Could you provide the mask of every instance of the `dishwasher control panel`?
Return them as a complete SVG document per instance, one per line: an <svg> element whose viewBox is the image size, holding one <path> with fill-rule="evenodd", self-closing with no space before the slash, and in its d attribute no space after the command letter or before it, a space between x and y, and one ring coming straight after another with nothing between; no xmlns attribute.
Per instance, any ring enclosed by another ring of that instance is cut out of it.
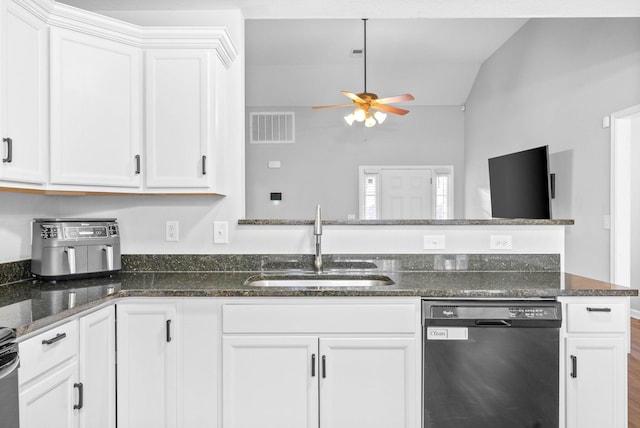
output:
<svg viewBox="0 0 640 428"><path fill-rule="evenodd" d="M481 322L485 320L504 320L508 322L543 321L557 321L562 319L561 306L557 301L423 301L423 319L443 322L447 321L464 320Z"/></svg>

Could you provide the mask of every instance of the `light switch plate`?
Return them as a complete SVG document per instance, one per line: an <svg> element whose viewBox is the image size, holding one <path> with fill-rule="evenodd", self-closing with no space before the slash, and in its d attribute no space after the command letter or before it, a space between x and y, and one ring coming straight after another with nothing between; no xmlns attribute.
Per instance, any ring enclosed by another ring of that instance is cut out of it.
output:
<svg viewBox="0 0 640 428"><path fill-rule="evenodd" d="M214 221L214 238L213 240L214 244L229 244L228 226L228 222L224 221Z"/></svg>
<svg viewBox="0 0 640 428"><path fill-rule="evenodd" d="M446 242L445 235L424 235L424 239L423 248L426 250L438 250L446 248Z"/></svg>

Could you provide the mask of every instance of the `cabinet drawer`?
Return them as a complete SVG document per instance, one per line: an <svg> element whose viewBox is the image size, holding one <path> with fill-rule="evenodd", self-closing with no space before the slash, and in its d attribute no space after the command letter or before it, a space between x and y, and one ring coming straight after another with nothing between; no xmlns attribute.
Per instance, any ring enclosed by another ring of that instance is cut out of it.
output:
<svg viewBox="0 0 640 428"><path fill-rule="evenodd" d="M19 343L20 361L19 378L21 385L38 375L77 355L79 346L78 337L78 321L74 320L52 329Z"/></svg>
<svg viewBox="0 0 640 428"><path fill-rule="evenodd" d="M625 304L610 304L603 302L596 303L573 303L567 304L567 331L571 333L576 333L587 332L591 333L596 332L615 332L624 333L628 328L628 319Z"/></svg>
<svg viewBox="0 0 640 428"><path fill-rule="evenodd" d="M229 304L223 306L223 333L309 333L313 334L332 333L415 333L417 321L416 306L409 304L379 304L345 305L329 304L315 305L311 304L303 305L268 304L263 305Z"/></svg>

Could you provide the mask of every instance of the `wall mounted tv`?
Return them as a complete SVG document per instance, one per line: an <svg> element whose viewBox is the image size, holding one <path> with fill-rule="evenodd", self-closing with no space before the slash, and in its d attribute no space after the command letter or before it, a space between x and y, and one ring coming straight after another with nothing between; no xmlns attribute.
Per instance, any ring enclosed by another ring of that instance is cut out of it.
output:
<svg viewBox="0 0 640 428"><path fill-rule="evenodd" d="M490 188L492 217L499 218L551 219L551 209L550 178L548 162L548 145L488 159L489 167Z"/></svg>

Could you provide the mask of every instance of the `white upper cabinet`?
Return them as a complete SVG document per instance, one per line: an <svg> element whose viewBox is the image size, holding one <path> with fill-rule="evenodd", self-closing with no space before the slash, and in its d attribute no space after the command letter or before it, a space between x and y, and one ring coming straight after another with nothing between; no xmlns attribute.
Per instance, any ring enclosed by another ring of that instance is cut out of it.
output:
<svg viewBox="0 0 640 428"><path fill-rule="evenodd" d="M0 1L0 134L2 138L0 170L0 179L11 183L2 185L14 186L20 183L44 184L46 180L48 143L48 42L46 25L38 18L12 0Z"/></svg>
<svg viewBox="0 0 640 428"><path fill-rule="evenodd" d="M142 27L52 1L24 0L0 0L0 160L0 187L28 188L54 192L183 193L224 194L225 177L228 111L227 82L240 78L242 67L231 67L238 54L226 28Z"/></svg>
<svg viewBox="0 0 640 428"><path fill-rule="evenodd" d="M214 113L212 108L214 81L212 54L209 50L177 49L152 49L145 52L146 73L145 78L146 94L145 98L146 118L146 186L150 188L210 188L212 172L209 147L213 142Z"/></svg>
<svg viewBox="0 0 640 428"><path fill-rule="evenodd" d="M141 167L140 163L141 147L141 49L126 44L79 32L53 27L51 33L51 184L109 186L136 188L141 186Z"/></svg>

